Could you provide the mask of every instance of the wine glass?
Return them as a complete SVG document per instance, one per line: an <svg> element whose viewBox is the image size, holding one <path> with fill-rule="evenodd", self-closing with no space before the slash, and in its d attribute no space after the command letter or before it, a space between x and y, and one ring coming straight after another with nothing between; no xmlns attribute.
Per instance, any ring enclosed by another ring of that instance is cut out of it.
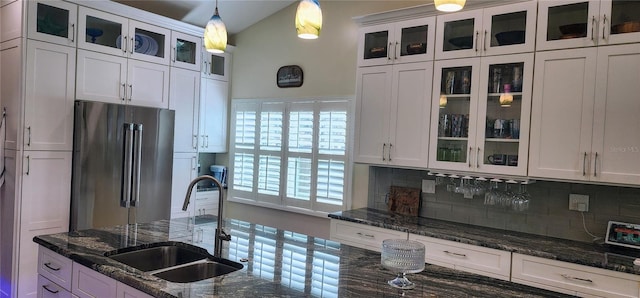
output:
<svg viewBox="0 0 640 298"><path fill-rule="evenodd" d="M381 262L382 266L387 269L396 272L397 274L396 278L388 281L388 284L396 288L403 289L413 289L416 285L405 277L407 273L417 273L423 271L425 267L425 245L416 241L400 239L387 239L382 242Z"/></svg>

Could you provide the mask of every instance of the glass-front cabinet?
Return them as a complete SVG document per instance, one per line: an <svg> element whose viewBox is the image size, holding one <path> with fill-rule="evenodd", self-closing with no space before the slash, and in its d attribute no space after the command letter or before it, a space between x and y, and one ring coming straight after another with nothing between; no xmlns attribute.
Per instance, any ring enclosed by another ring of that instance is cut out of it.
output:
<svg viewBox="0 0 640 298"><path fill-rule="evenodd" d="M635 0L569 1L543 0L539 2L537 45L537 50L544 50L594 46L599 45L635 42L640 41L640 1Z"/></svg>
<svg viewBox="0 0 640 298"><path fill-rule="evenodd" d="M427 17L418 19L380 25L370 26L361 28L359 34L358 53L358 66L367 66L424 61L428 61L433 60L433 38L435 30L435 17Z"/></svg>
<svg viewBox="0 0 640 298"><path fill-rule="evenodd" d="M434 73L436 77L433 83L440 87L433 91L431 133L432 137L429 168L510 175L525 176L527 169L531 90L533 69L533 53L501 56L467 59L463 61L437 61Z"/></svg>
<svg viewBox="0 0 640 298"><path fill-rule="evenodd" d="M68 46L76 46L76 29L78 6L74 4L57 0L50 0L46 1L28 1L28 37L32 39Z"/></svg>
<svg viewBox="0 0 640 298"><path fill-rule="evenodd" d="M127 57L145 61L169 65L169 40L171 31L167 29L129 19L119 16L83 7L79 7L79 29L78 47L84 49L90 50L113 55Z"/></svg>
<svg viewBox="0 0 640 298"><path fill-rule="evenodd" d="M436 46L435 53L436 59L445 59L492 55L527 52L533 52L535 39L536 1L506 5L437 16Z"/></svg>
<svg viewBox="0 0 640 298"><path fill-rule="evenodd" d="M202 41L201 37L190 35L181 32L173 31L171 33L171 66L183 68L191 70L200 71L201 69L201 56Z"/></svg>
<svg viewBox="0 0 640 298"><path fill-rule="evenodd" d="M201 73L203 77L214 79L222 81L229 81L230 73L229 74L231 55L227 52L219 54L215 54L207 52L204 48L202 48L203 58L203 67Z"/></svg>

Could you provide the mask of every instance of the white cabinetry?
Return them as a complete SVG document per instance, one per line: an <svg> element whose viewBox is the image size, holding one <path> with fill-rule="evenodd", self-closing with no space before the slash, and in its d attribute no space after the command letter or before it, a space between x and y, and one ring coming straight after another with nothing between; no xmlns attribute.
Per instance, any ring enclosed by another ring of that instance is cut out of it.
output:
<svg viewBox="0 0 640 298"><path fill-rule="evenodd" d="M191 205L190 203L187 210L182 212L182 207L189 183L197 176L197 153L174 153L173 161L172 184L171 218L190 217L194 215L194 202L195 192L192 192L192 195L190 199Z"/></svg>
<svg viewBox="0 0 640 298"><path fill-rule="evenodd" d="M37 0L35 1L28 1L27 28L28 38L68 46L75 47L77 38L76 29L78 6L74 4L57 0Z"/></svg>
<svg viewBox="0 0 640 298"><path fill-rule="evenodd" d="M76 95L77 99L144 106L162 108L168 108L169 90L169 66L129 59L111 55L78 49Z"/></svg>
<svg viewBox="0 0 640 298"><path fill-rule="evenodd" d="M73 264L72 285L72 293L81 298L116 297L116 291L117 281L99 273L89 268L74 262Z"/></svg>
<svg viewBox="0 0 640 298"><path fill-rule="evenodd" d="M531 142L530 176L546 178L603 182L640 185L640 161L637 156L640 145L640 136L628 132L639 125L633 111L640 109L640 102L628 99L635 98L640 91L640 44L623 45L593 48L542 52L536 54L535 80L537 87L533 94Z"/></svg>
<svg viewBox="0 0 640 298"><path fill-rule="evenodd" d="M230 77L230 72L231 54L227 53L215 54L207 52L203 47L202 52L203 57L202 78L208 78L213 79L221 81L229 81Z"/></svg>
<svg viewBox="0 0 640 298"><path fill-rule="evenodd" d="M640 293L640 276L585 266L513 253L512 281L518 283L572 295L580 296L615 297L639 297Z"/></svg>
<svg viewBox="0 0 640 298"><path fill-rule="evenodd" d="M71 291L72 277L72 261L42 246L39 246L38 255L38 263L37 270L38 274L62 288L68 291Z"/></svg>
<svg viewBox="0 0 640 298"><path fill-rule="evenodd" d="M145 293L120 282L117 282L117 286L116 289L117 293L116 298L150 298L153 297Z"/></svg>
<svg viewBox="0 0 640 298"><path fill-rule="evenodd" d="M27 40L27 55L26 84L31 87L25 89L25 127L24 146L25 150L72 150L73 113L76 52L74 48L36 41Z"/></svg>
<svg viewBox="0 0 640 298"><path fill-rule="evenodd" d="M438 15L435 48L435 56L437 60L455 58L518 53L527 52L533 52L535 40L536 22L536 1L529 1L521 3L497 6L490 8L466 11L457 13Z"/></svg>
<svg viewBox="0 0 640 298"><path fill-rule="evenodd" d="M588 0L565 0L561 1L551 0L540 0L538 12L538 28L536 50L545 50L560 49L635 42L640 42L640 28L636 23L640 21L640 2L636 1Z"/></svg>
<svg viewBox="0 0 640 298"><path fill-rule="evenodd" d="M435 17L424 18L364 27L359 30L358 51L358 67L391 64L397 63L418 62L433 60L433 42L435 26Z"/></svg>
<svg viewBox="0 0 640 298"><path fill-rule="evenodd" d="M200 122L199 131L200 137L198 141L199 147L199 152L216 153L227 151L227 135L228 101L229 83L227 82L207 78L203 78L201 82L200 111Z"/></svg>
<svg viewBox="0 0 640 298"><path fill-rule="evenodd" d="M425 262L428 263L451 268L509 281L510 278L511 262L511 252L450 241L424 236L409 234L409 239L423 243L425 246Z"/></svg>
<svg viewBox="0 0 640 298"><path fill-rule="evenodd" d="M367 67L362 67L357 70L356 103L356 138L354 150L354 161L364 163L385 164L414 167L427 167L430 114L429 94L431 93L431 87L433 62L421 62L385 66Z"/></svg>
<svg viewBox="0 0 640 298"><path fill-rule="evenodd" d="M388 239L407 239L409 233L375 227L363 224L354 223L341 220L331 219L330 222L330 240L361 248L380 252L383 240Z"/></svg>
<svg viewBox="0 0 640 298"><path fill-rule="evenodd" d="M198 135L199 115L200 93L200 87L201 79L199 71L193 71L172 67L170 79L171 86L170 87L169 108L175 111L174 148L174 152L188 152L195 153L198 148Z"/></svg>
<svg viewBox="0 0 640 298"><path fill-rule="evenodd" d="M199 192L196 192L194 205L195 211L195 215L216 215L217 217L218 207L219 195L219 191L203 191Z"/></svg>
<svg viewBox="0 0 640 298"><path fill-rule="evenodd" d="M171 31L171 67L177 67L200 72L201 68L201 56L200 54L202 46L202 39L203 38L175 31Z"/></svg>

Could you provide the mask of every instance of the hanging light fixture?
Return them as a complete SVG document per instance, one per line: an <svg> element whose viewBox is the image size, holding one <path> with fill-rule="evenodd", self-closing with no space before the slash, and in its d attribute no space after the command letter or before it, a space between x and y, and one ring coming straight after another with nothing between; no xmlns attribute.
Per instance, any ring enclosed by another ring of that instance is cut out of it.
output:
<svg viewBox="0 0 640 298"><path fill-rule="evenodd" d="M434 0L434 3L437 10L445 12L454 12L460 10L464 7L466 0Z"/></svg>
<svg viewBox="0 0 640 298"><path fill-rule="evenodd" d="M227 34L226 27L222 21L219 14L218 9L218 1L216 0L216 5L214 14L208 22L205 28L204 35L204 41L205 47L208 52L215 53L222 53L225 51L227 43Z"/></svg>
<svg viewBox="0 0 640 298"><path fill-rule="evenodd" d="M322 14L318 0L301 0L297 8L295 20L295 24L298 36L299 37L305 39L317 39L320 33L322 25Z"/></svg>

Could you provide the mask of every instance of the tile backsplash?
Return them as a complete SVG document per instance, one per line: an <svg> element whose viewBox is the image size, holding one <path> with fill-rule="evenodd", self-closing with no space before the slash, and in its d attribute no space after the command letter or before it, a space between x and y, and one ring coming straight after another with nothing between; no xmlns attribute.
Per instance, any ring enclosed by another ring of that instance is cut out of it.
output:
<svg viewBox="0 0 640 298"><path fill-rule="evenodd" d="M503 207L484 205L484 195L476 196L472 199L463 198L462 194L451 193L446 190L446 184L437 185L435 194L422 193L421 198L420 216L424 217L541 235L586 242L590 242L594 239L584 231L582 214L584 217L584 224L589 232L600 237L605 236L607 221L613 220L636 223L640 223L640 188L618 187L573 183L537 181L526 188L531 195L530 207L527 211L519 212L508 210ZM388 209L385 202L390 185L420 188L423 179L434 180L435 176L429 176L426 171L380 167L371 166L370 169L368 207L384 210ZM569 193L589 195L589 211L584 213L569 210Z"/></svg>

